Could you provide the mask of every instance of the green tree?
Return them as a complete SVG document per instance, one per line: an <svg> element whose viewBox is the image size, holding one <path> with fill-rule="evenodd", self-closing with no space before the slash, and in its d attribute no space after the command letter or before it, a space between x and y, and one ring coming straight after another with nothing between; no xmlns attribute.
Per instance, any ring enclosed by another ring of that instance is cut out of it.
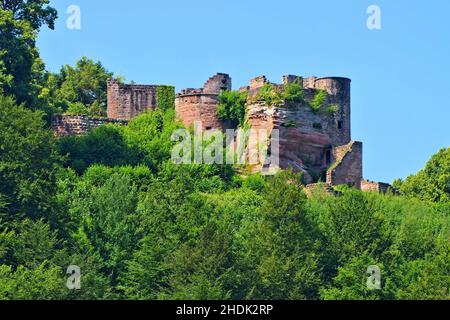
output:
<svg viewBox="0 0 450 320"><path fill-rule="evenodd" d="M51 0L0 0L0 9L10 11L13 15L14 19L20 21L27 21L31 25L33 29L37 30L43 25L47 25L50 29L54 29L54 23L57 18L57 11L52 7L48 5Z"/></svg>
<svg viewBox="0 0 450 320"><path fill-rule="evenodd" d="M376 257L389 247L390 243L388 237L384 232L385 221L383 216L379 214L374 202L369 199L360 191L348 189L339 197L334 198L329 202L329 206L321 220L322 225L332 247L340 262L346 261L354 256L358 256L366 252L370 255Z"/></svg>
<svg viewBox="0 0 450 320"><path fill-rule="evenodd" d="M284 100L288 102L304 102L303 84L301 78L296 78L295 80L284 85L283 96Z"/></svg>
<svg viewBox="0 0 450 320"><path fill-rule="evenodd" d="M442 149L429 160L425 168L417 173L417 175L411 175L403 182L396 180L396 188L399 189L400 193L407 196L417 197L424 200L438 202L450 202L450 148Z"/></svg>
<svg viewBox="0 0 450 320"><path fill-rule="evenodd" d="M247 104L248 92L230 91L221 91L219 98L219 102L217 110L218 117L223 121L229 121L233 127L242 127L246 120L247 109L246 104Z"/></svg>
<svg viewBox="0 0 450 320"><path fill-rule="evenodd" d="M449 288L450 278L450 271L449 264L450 260L449 253L449 248L447 244L446 252L439 255L429 255L424 259L406 261L406 262L399 266L396 275L398 283L396 295L396 299L407 300L450 300L450 294Z"/></svg>
<svg viewBox="0 0 450 320"><path fill-rule="evenodd" d="M322 239L315 224L306 216L306 197L299 182L301 177L288 172L284 172L274 177L270 182L263 195L263 202L258 214L243 220L239 237L243 237L237 259L238 269L243 271L242 277L247 279L247 293L245 298L256 299L310 299L317 298L321 280L320 256L318 252Z"/></svg>
<svg viewBox="0 0 450 320"><path fill-rule="evenodd" d="M94 164L101 164L109 166L121 166L130 164L132 165L137 163L137 151L129 147L126 142L121 129L113 125L106 125L95 129L86 135L80 136L70 136L62 138L58 141L58 146L60 154L67 157L66 165L73 169L80 174L84 172L88 167Z"/></svg>
<svg viewBox="0 0 450 320"><path fill-rule="evenodd" d="M60 158L56 150L56 142L52 132L46 128L42 118L44 113L31 111L21 106L17 106L12 99L0 96L0 193L6 205L3 210L7 214L4 218L9 220L24 216L34 218L47 217L51 220L56 189L56 175L60 167Z"/></svg>
<svg viewBox="0 0 450 320"><path fill-rule="evenodd" d="M138 231L139 220L136 211L138 196L136 187L127 175L115 173L104 184L96 186L83 179L73 193L69 213L75 220L79 221L79 227L73 234L73 243L83 253L92 252L101 257L103 266L102 272L109 277L113 286L118 277L124 270L126 260L130 259L140 237Z"/></svg>
<svg viewBox="0 0 450 320"><path fill-rule="evenodd" d="M106 116L107 90L107 80L114 75L105 69L101 62L96 62L83 56L76 64L74 68L68 64L61 68L59 74L49 76L47 80L47 86L50 91L46 93L51 96L53 91L54 96L49 99L54 105L62 107L63 112L75 114L84 113L94 116Z"/></svg>
<svg viewBox="0 0 450 320"><path fill-rule="evenodd" d="M0 300L55 300L63 299L63 289L65 284L60 267L50 265L47 263L43 263L36 268L30 269L20 266L15 270L11 267L6 265L0 265Z"/></svg>
<svg viewBox="0 0 450 320"><path fill-rule="evenodd" d="M35 46L36 32L28 20L16 20L12 11L0 9L0 92L6 95L10 95L14 97L18 103L25 103L29 107L37 108L38 104L37 98L41 89L44 65Z"/></svg>
<svg viewBox="0 0 450 320"><path fill-rule="evenodd" d="M334 287L322 290L321 295L322 299L329 300L378 300L384 298L385 291L383 287L385 285L388 274L383 268L383 266L368 255L364 253L362 255L351 258L350 261L338 268L338 275L333 280L333 286ZM370 275L367 271L369 266L377 266L381 270L380 285L380 289L372 289L367 285Z"/></svg>
<svg viewBox="0 0 450 320"><path fill-rule="evenodd" d="M65 250L61 248L61 243L57 238L56 232L51 230L50 226L42 220L33 221L26 219L22 221L15 221L0 234L0 299L62 299L65 297L64 274L59 265L64 264L66 257Z"/></svg>

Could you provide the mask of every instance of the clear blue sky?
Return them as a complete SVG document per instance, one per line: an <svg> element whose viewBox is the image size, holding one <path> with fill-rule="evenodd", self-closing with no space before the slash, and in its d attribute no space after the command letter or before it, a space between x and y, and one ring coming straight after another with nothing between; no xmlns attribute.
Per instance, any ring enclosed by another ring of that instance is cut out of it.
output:
<svg viewBox="0 0 450 320"><path fill-rule="evenodd" d="M421 169L432 154L450 145L450 1L400 0L348 0L344 1L326 0L303 1L295 0L222 0L160 1L138 0L60 0L51 2L60 12L55 32L44 28L40 33L38 45L48 70L56 71L64 64L73 64L83 55L101 61L110 71L140 83L176 85L177 90L187 87L201 87L207 78L217 72L226 72L232 76L234 89L247 84L250 78L264 73L272 82L280 82L283 74L293 74L305 76L344 76L352 79L352 139L364 141L364 176L369 179L389 182L398 177L404 177ZM375 4L381 8L382 30L367 30L367 6ZM74 4L81 8L81 30L70 30L66 28L67 7Z"/></svg>

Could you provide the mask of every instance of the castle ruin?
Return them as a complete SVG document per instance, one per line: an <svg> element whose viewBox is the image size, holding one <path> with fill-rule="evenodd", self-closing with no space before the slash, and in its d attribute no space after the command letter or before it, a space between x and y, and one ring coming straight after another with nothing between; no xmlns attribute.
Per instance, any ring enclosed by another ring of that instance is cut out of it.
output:
<svg viewBox="0 0 450 320"><path fill-rule="evenodd" d="M363 147L362 142L351 140L351 79L341 77L305 78L293 75L285 75L281 84L270 83L263 75L251 80L248 86L238 89L248 92L249 100L247 114L247 123L254 129L279 130L279 164L282 169L290 168L304 174L305 183L323 182L331 186L345 184L367 191L386 192L388 185L363 179L362 155ZM232 82L229 74L219 73L207 80L203 87L198 89L188 88L176 94L175 107L177 118L187 127L201 122L203 130L224 130L229 128L229 124L219 119L217 113L219 93L223 90L231 90ZM153 110L158 107L157 85L145 85L123 84L111 78L108 82L107 107L108 120L94 122L81 118L90 125L80 126L86 131L105 122L115 122L123 125L129 120L147 110ZM252 99L266 84L282 90L287 83L299 81L303 88L304 102L283 102L282 105L270 106ZM71 130L74 122L78 129L80 116L60 116L55 123L55 131L70 134L80 134L79 130ZM306 101L311 101L319 90L327 92L325 104L334 106L335 110L331 113L315 112Z"/></svg>
<svg viewBox="0 0 450 320"><path fill-rule="evenodd" d="M279 141L280 165L282 169L290 168L304 173L306 183L321 181L333 185L347 184L361 189L362 173L362 142L351 141L350 88L351 79L333 77L325 78L303 78L292 75L285 75L282 84L270 83L265 76L260 76L251 80L249 86L238 89L249 92L250 101L264 85L269 84L282 90L284 85L300 79L306 100L312 99L319 90L325 90L327 94L327 104L337 105L337 110L333 115L314 112L306 102L286 102L280 106L269 106L260 102L253 102L248 105L248 123L252 129L265 129L270 132L274 129L279 129ZM187 128L197 122L202 122L203 130L218 129L223 130L227 128L227 124L219 120L216 113L220 90L231 90L231 78L226 74L217 74L206 82L204 87L199 89L186 89L177 94L175 104L177 116Z"/></svg>

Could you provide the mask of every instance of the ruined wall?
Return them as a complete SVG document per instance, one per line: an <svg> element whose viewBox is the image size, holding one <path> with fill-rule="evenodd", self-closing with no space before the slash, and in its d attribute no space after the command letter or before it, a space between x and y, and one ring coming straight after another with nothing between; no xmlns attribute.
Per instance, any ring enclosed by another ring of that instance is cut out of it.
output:
<svg viewBox="0 0 450 320"><path fill-rule="evenodd" d="M196 89L188 88L177 94L175 100L175 107L177 118L181 120L186 127L193 126L195 122L201 122L203 130L217 129L221 130L225 128L225 124L220 121L217 116L218 98L219 95L222 90L231 90L232 81L228 74L219 73L205 81L204 88Z"/></svg>
<svg viewBox="0 0 450 320"><path fill-rule="evenodd" d="M121 84L115 79L109 79L107 86L107 110L108 118L117 119L130 119L149 109L154 110L157 105L157 90L158 86L154 85L143 85Z"/></svg>
<svg viewBox="0 0 450 320"><path fill-rule="evenodd" d="M311 101L320 89L325 90L328 94L327 100L324 102L324 106L337 105L339 110L335 113L314 112L308 102L286 102L280 106L267 106L261 102L254 102L248 106L248 122L252 128L257 129L263 128L269 130L278 129L280 134L280 168L290 168L304 173L306 184L321 179L325 182L327 169L337 160L332 150L350 142L350 130L345 129L346 125L350 126L350 122L347 118L350 114L350 80L343 78L326 78L318 79L314 77L304 79L295 75L284 75L282 85L270 83L264 75L252 79L247 89L251 98L257 94L262 86L269 83L282 91L284 85L299 79L303 82L303 93L306 101ZM351 181L357 181L353 177Z"/></svg>
<svg viewBox="0 0 450 320"><path fill-rule="evenodd" d="M334 185L348 184L356 188L361 189L362 171L362 148L363 146L361 142L353 141L346 145L337 147L333 149L334 156L336 160L334 164L329 169L327 172L327 183Z"/></svg>
<svg viewBox="0 0 450 320"><path fill-rule="evenodd" d="M380 182L375 182L363 179L361 182L361 190L365 192L372 192L383 193L387 193L388 191L391 187L389 184Z"/></svg>
<svg viewBox="0 0 450 320"><path fill-rule="evenodd" d="M210 77L204 85L203 90L204 93L215 94L219 95L218 94L223 90L231 90L232 86L232 81L229 75L227 74L222 73L218 73L212 77Z"/></svg>
<svg viewBox="0 0 450 320"><path fill-rule="evenodd" d="M335 104L339 106L339 110L334 119L335 130L332 131L333 141L333 145L341 145L348 144L351 140L351 107L350 103L351 85L351 80L346 78L334 77L330 77L328 78L319 78L314 81L314 85L315 89L321 89L327 91L328 95L328 99L327 104Z"/></svg>
<svg viewBox="0 0 450 320"><path fill-rule="evenodd" d="M202 126L200 129L206 130L215 129L222 129L222 124L217 117L216 110L217 112L218 99L218 95L212 94L197 93L191 92L193 93L185 93L176 97L175 102L175 108L177 116L183 123L185 127L190 127L196 122L201 122Z"/></svg>
<svg viewBox="0 0 450 320"><path fill-rule="evenodd" d="M388 184L362 180L362 143L351 141L350 79L337 77L318 78L314 77L304 78L294 75L285 75L281 84L270 83L264 75L251 79L249 85L239 89L248 92L251 99L267 83L281 90L285 84L301 79L303 86L303 91L306 101L312 100L319 90L325 90L328 95L325 105L338 105L337 113L314 112L307 102L286 102L280 106L268 106L261 102L253 102L248 105L248 123L252 129L266 129L270 139L273 129L279 129L280 167L284 169L291 168L304 173L305 183L311 183L320 179L329 185L350 184L365 191L384 192L389 188ZM83 115L67 115L56 117L53 122L53 129L58 136L83 134L101 125L112 123L126 125L128 120L145 111L155 109L158 104L158 85L140 85L122 84L111 78L108 82L108 118L93 118ZM202 123L201 130L219 129L223 130L228 128L227 124L220 121L217 116L218 96L222 90L232 90L232 81L228 74L218 73L207 80L201 89L185 89L176 95L175 106L177 116L187 128L198 122ZM255 140L255 136L249 138Z"/></svg>
<svg viewBox="0 0 450 320"><path fill-rule="evenodd" d="M103 118L92 118L88 116L84 115L61 115L55 117L52 122L52 128L56 136L63 137L61 136L76 135L80 135L85 134L89 131L103 125L111 123L116 124L123 125L127 125L128 121L124 120Z"/></svg>
<svg viewBox="0 0 450 320"><path fill-rule="evenodd" d="M274 107L268 106L263 103L253 103L248 106L248 122L251 128L256 130L265 129L270 134L273 129L278 129L279 135L280 167L284 169L291 168L296 171L304 172L307 183L313 183L313 175L320 175L323 170L326 170L327 166L325 162L326 156L326 150L330 149L332 141L328 135L313 128L312 124L307 126L304 122L309 123L308 116L315 117L312 113L305 118L305 112L308 112L309 107L305 107L305 110L289 110L283 107Z"/></svg>

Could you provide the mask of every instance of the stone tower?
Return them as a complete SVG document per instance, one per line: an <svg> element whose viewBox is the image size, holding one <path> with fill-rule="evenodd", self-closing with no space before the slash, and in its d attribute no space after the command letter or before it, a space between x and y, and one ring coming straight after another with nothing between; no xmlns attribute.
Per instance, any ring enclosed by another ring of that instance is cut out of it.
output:
<svg viewBox="0 0 450 320"><path fill-rule="evenodd" d="M176 95L175 103L176 113L178 117L187 128L193 126L195 122L202 123L202 130L219 129L224 129L225 124L220 121L217 116L218 96L222 90L231 90L232 85L232 81L228 74L219 73L208 79L203 88L197 89L190 88L183 90Z"/></svg>
<svg viewBox="0 0 450 320"><path fill-rule="evenodd" d="M108 80L107 87L107 112L108 118L115 119L124 119L128 120L147 110L154 110L157 105L157 85L146 85L124 84L120 83L117 79L112 78Z"/></svg>
<svg viewBox="0 0 450 320"><path fill-rule="evenodd" d="M279 131L280 161L280 167L303 172L307 184L319 180L333 185L338 184L348 184L360 188L362 176L362 143L351 140L350 79L339 77L311 78L304 78L293 75L285 75L281 84L270 83L265 76L259 76L250 80L250 85L239 90L248 92L250 102L247 107L247 121L252 129L264 129L271 133L275 128ZM217 115L218 97L221 90L231 90L231 80L228 75L219 73L209 79L201 89L184 89L176 97L176 115L187 127L191 126L196 122L202 123L202 130L216 129L223 130L227 128L227 124L219 120ZM284 85L299 80L302 85L305 101L296 103L286 102L280 106L269 106L253 100L263 86L268 84L278 90L284 90ZM327 95L324 104L328 106L333 106L332 112L319 112L312 109L309 103L320 91L325 91ZM254 170L261 170L256 166Z"/></svg>

